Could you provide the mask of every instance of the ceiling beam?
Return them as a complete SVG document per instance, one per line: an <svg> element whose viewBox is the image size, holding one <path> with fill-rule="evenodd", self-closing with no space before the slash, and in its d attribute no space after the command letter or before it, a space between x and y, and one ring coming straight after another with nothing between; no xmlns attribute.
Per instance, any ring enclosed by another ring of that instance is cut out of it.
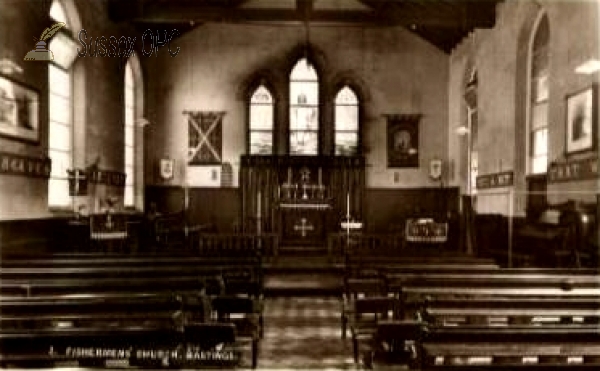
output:
<svg viewBox="0 0 600 371"><path fill-rule="evenodd" d="M193 2L181 0L161 1L110 1L112 19L119 21L127 21L147 23L188 23L193 22L197 24L208 22L241 23L279 22L286 23L302 23L307 21L313 23L333 23L348 24L352 23L378 25L397 25L409 27L416 25L428 27L456 28L465 26L465 22L472 23L472 27L486 27L494 22L495 13L490 14L489 4L479 5L475 2L458 1L459 6L468 6L464 11L460 11L455 14L434 11L437 2L426 3L418 3L429 5L416 7L410 2L389 2L385 7L375 8L371 11L355 10L319 10L313 8L313 0L296 0L296 9L286 9L268 8L264 9L229 6L216 6L214 2ZM370 4L370 0L363 3Z"/></svg>

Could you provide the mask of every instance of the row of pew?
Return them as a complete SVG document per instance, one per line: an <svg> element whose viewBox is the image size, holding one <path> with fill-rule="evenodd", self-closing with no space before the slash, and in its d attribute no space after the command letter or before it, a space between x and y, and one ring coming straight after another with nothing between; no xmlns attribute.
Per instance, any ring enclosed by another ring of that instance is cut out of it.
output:
<svg viewBox="0 0 600 371"><path fill-rule="evenodd" d="M382 358L389 362L406 364L421 370L469 369L490 370L527 368L532 370L566 368L573 369L597 369L600 365L600 278L596 269L570 269L532 268L510 269L480 266L475 262L469 265L430 261L424 264L370 266L352 270L346 277L342 313L342 336L351 333L355 362L362 360L367 367Z"/></svg>
<svg viewBox="0 0 600 371"><path fill-rule="evenodd" d="M263 333L263 276L260 256L250 251L237 255L194 256L190 255L130 255L86 253L53 255L33 258L29 256L2 258L0 270L0 362L2 367L111 366L156 368L173 367L177 368L234 367L243 363L255 369L258 362L258 345Z"/></svg>

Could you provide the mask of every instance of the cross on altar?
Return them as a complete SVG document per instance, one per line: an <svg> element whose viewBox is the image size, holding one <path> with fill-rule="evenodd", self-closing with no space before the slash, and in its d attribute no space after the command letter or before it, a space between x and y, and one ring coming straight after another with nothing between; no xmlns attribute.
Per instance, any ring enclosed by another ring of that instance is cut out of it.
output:
<svg viewBox="0 0 600 371"><path fill-rule="evenodd" d="M314 229L313 225L307 223L307 219L305 218L301 218L300 223L300 225L297 224L293 226L295 231L300 231L302 237L306 237L306 232L314 230Z"/></svg>

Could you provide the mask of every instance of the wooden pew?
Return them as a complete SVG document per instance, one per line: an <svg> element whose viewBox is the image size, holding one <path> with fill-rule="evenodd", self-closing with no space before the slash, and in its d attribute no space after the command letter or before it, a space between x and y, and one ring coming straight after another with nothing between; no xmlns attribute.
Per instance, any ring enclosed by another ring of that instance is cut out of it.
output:
<svg viewBox="0 0 600 371"><path fill-rule="evenodd" d="M600 323L600 301L595 298L555 298L551 297L543 298L508 298L502 297L476 298L433 299L423 303L420 317L429 323L439 325L484 324L497 325L520 324L538 324L553 323L558 324L591 323Z"/></svg>
<svg viewBox="0 0 600 371"><path fill-rule="evenodd" d="M387 276L388 290L402 299L398 326L406 326L407 322L416 320L428 325L428 330L451 326L457 328L477 326L495 328L513 327L518 324L538 328L551 325L548 333L551 338L559 326L576 331L584 326L600 323L600 283L596 270L584 269L559 269L530 268L526 269L492 269L488 271L432 272L397 272ZM386 335L379 335L379 341L406 341L419 342L419 337L407 340L404 334L393 335L389 330ZM481 356L474 352L473 357ZM459 337L453 340L460 342ZM493 367L499 366L494 362ZM431 363L423 366L430 367ZM592 353L589 357L596 356Z"/></svg>
<svg viewBox="0 0 600 371"><path fill-rule="evenodd" d="M420 347L422 352L420 357L421 369L455 369L459 366L463 369L473 368L479 370L495 369L510 366L536 369L535 366L564 368L594 365L600 367L600 329L595 325L566 326L562 325L526 326L513 325L504 327L469 325L453 327L429 327L421 340Z"/></svg>
<svg viewBox="0 0 600 371"><path fill-rule="evenodd" d="M263 285L263 273L259 260L242 257L233 258L221 257L210 258L194 256L129 256L115 255L105 256L93 254L77 254L70 258L64 257L32 260L22 259L11 259L2 261L0 271L0 286L3 294L31 293L29 290L35 286L48 288L61 286L70 286L68 280L81 280L80 287L90 280L96 280L111 284L116 283L116 290L121 284L117 280L125 280L142 289L145 284L164 289L170 286L175 290L189 289L196 282L213 277L219 277L237 291L245 289L252 290L252 294L256 296L262 295ZM92 281L91 286L98 286ZM165 282L153 282L160 280Z"/></svg>
<svg viewBox="0 0 600 371"><path fill-rule="evenodd" d="M32 329L3 329L0 333L0 362L3 367L36 366L54 367L66 361L76 361L79 366L105 364L110 361L126 362L126 366L149 367L175 367L198 368L213 366L228 368L236 366L240 362L239 351L236 347L235 329L232 324L202 323L194 323L179 329L159 324L111 327L74 327L60 328L48 327ZM219 349L216 345L225 343L226 347Z"/></svg>

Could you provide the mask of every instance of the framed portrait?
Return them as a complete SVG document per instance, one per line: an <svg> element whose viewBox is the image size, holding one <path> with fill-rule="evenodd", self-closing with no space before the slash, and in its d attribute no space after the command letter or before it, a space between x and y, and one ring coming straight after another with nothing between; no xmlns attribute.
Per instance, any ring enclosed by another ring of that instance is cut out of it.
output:
<svg viewBox="0 0 600 371"><path fill-rule="evenodd" d="M419 167L419 127L420 115L387 115L387 147L388 167L393 168L408 168Z"/></svg>
<svg viewBox="0 0 600 371"><path fill-rule="evenodd" d="M3 136L19 140L39 142L39 91L0 74L0 136Z"/></svg>
<svg viewBox="0 0 600 371"><path fill-rule="evenodd" d="M591 150L595 148L596 144L597 108L597 85L593 85L585 89L577 92L566 97L566 148L567 154Z"/></svg>

